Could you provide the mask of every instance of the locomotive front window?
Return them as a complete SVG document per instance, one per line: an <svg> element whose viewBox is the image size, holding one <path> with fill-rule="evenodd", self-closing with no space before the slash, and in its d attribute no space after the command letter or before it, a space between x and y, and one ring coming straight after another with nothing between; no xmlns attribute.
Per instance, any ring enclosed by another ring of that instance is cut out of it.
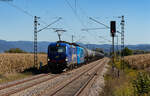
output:
<svg viewBox="0 0 150 96"><path fill-rule="evenodd" d="M65 52L65 46L60 46L58 47L52 46L51 45L50 50L51 53L56 52L61 53Z"/></svg>
<svg viewBox="0 0 150 96"><path fill-rule="evenodd" d="M52 52L56 52L57 51L56 47L50 47L50 51Z"/></svg>
<svg viewBox="0 0 150 96"><path fill-rule="evenodd" d="M58 48L57 52L60 53L65 52L65 47L58 47Z"/></svg>

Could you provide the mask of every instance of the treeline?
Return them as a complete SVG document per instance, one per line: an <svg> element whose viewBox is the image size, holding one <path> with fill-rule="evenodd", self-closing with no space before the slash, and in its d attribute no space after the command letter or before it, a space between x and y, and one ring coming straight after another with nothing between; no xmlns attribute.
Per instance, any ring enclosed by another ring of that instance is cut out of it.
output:
<svg viewBox="0 0 150 96"><path fill-rule="evenodd" d="M145 54L150 53L150 51L138 50L134 50L130 49L127 47L125 47L122 52L118 51L120 52L115 52L119 54L124 54L124 56L134 55L139 54Z"/></svg>
<svg viewBox="0 0 150 96"><path fill-rule="evenodd" d="M5 53L28 53L18 48L12 48L10 49L5 51Z"/></svg>
<svg viewBox="0 0 150 96"><path fill-rule="evenodd" d="M19 48L12 48L3 52L6 53L34 53L32 52L27 52ZM40 54L47 54L44 52L37 52Z"/></svg>
<svg viewBox="0 0 150 96"><path fill-rule="evenodd" d="M118 55L116 54L121 55L125 54L123 55L125 56L133 55L140 54L145 54L150 53L150 51L138 50L134 50L130 49L127 47L125 47L122 52L120 51L116 51L116 53L114 54ZM104 54L106 55L104 56L111 56L112 55L112 51L111 53L105 52L104 51L102 48L96 48L91 50L95 51L100 52Z"/></svg>

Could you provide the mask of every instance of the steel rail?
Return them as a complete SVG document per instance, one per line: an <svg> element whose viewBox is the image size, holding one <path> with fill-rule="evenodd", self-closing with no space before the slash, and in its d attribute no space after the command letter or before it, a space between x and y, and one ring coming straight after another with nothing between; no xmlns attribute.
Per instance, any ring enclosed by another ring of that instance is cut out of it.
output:
<svg viewBox="0 0 150 96"><path fill-rule="evenodd" d="M102 71L101 69L104 67L105 64L107 63L108 61L106 61L102 65L98 67L97 70L93 73L93 75L90 77L89 78L86 83L84 83L84 85L77 91L74 96L85 96L86 92L89 92L89 91L86 91L86 89L89 89L88 86L92 86L97 77L98 71L99 73ZM100 71L100 72L99 71Z"/></svg>
<svg viewBox="0 0 150 96"><path fill-rule="evenodd" d="M42 74L38 75L35 76L31 77L30 77L26 79L27 78L23 78L26 80L21 80L17 82L10 84L4 85L7 83L5 83L1 85L0 86L0 90L14 86L19 84L27 82L33 80L43 77L49 75L47 74Z"/></svg>
<svg viewBox="0 0 150 96"><path fill-rule="evenodd" d="M86 70L85 70L79 74L78 74L74 76L71 77L73 78L68 78L61 82L64 82L59 84L58 84L53 88L50 90L49 91L45 96L54 96L55 95L64 88L68 85L72 83L72 82L76 80L82 76L87 72L91 70L97 66L98 66L97 63L98 65L99 61L95 62L97 64L95 64L91 67ZM104 58L103 61L100 62L103 62L104 62Z"/></svg>

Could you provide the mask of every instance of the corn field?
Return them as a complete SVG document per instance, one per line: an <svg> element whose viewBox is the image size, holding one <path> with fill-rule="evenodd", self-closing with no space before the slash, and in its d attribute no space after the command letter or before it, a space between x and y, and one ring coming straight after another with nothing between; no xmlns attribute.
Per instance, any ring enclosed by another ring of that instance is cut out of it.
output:
<svg viewBox="0 0 150 96"><path fill-rule="evenodd" d="M139 55L134 55L125 57L125 61L130 65L131 65L132 68L137 69L146 69L150 67L150 54L141 54Z"/></svg>
<svg viewBox="0 0 150 96"><path fill-rule="evenodd" d="M34 54L17 53L2 53L4 54L0 54L0 74L8 73L21 72L25 70L26 69L30 68L34 66ZM45 54L38 54L38 62L42 62L43 64L43 65L47 63L47 55Z"/></svg>

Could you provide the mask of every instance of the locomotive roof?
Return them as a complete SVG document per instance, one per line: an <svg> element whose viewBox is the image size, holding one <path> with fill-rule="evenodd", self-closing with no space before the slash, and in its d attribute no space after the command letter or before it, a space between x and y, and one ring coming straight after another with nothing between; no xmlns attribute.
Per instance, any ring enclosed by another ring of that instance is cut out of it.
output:
<svg viewBox="0 0 150 96"><path fill-rule="evenodd" d="M60 43L64 43L65 45L65 43L71 45L78 46L83 48L85 48L76 43L72 43L65 41L57 41L50 44Z"/></svg>
<svg viewBox="0 0 150 96"><path fill-rule="evenodd" d="M57 41L57 43L64 43L71 44L69 42L65 41Z"/></svg>
<svg viewBox="0 0 150 96"><path fill-rule="evenodd" d="M82 47L81 46L75 43L71 43L66 41L57 41L57 43L66 43L70 45L78 46Z"/></svg>

